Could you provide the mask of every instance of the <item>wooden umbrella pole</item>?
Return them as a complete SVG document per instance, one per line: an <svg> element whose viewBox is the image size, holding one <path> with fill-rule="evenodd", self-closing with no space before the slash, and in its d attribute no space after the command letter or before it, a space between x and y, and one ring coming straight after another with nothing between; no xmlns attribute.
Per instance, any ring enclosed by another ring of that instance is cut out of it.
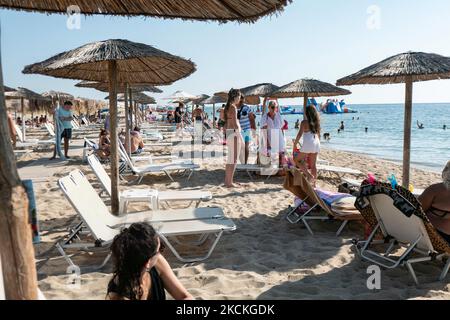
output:
<svg viewBox="0 0 450 320"><path fill-rule="evenodd" d="M131 156L131 152L130 129L129 109L128 96L129 86L127 83L125 93L124 92L125 107L125 114L126 132L125 136L126 146L126 151L129 156Z"/></svg>
<svg viewBox="0 0 450 320"><path fill-rule="evenodd" d="M118 155L118 142L117 123L118 125L117 116L117 62L114 60L108 62L109 84L110 117L111 145L110 165L111 171L111 209L113 214L118 215L119 213L119 196L118 192L119 180L119 175L118 164L119 160Z"/></svg>
<svg viewBox="0 0 450 320"><path fill-rule="evenodd" d="M28 204L28 199L24 188L19 177L10 138L5 101L3 85L3 79L0 61L0 204L0 255L3 262L2 267L6 299L23 300L37 299L37 279L32 238L31 227L29 223Z"/></svg>
<svg viewBox="0 0 450 320"><path fill-rule="evenodd" d="M303 111L303 118L306 119L306 109L308 101L308 94L306 93L304 93Z"/></svg>
<svg viewBox="0 0 450 320"><path fill-rule="evenodd" d="M215 104L213 104L213 114L212 118L213 122L213 128L217 127L216 126L216 123L215 119L216 115Z"/></svg>
<svg viewBox="0 0 450 320"><path fill-rule="evenodd" d="M412 114L412 106L413 84L412 77L408 77L406 81L405 109L404 124L404 138L403 161L403 175L402 184L405 188L409 188L410 176L410 162L411 140Z"/></svg>
<svg viewBox="0 0 450 320"><path fill-rule="evenodd" d="M135 126L135 124L133 120L134 111L133 108L133 103L132 98L133 94L131 89L129 89L129 100L130 116L130 121L131 129L133 130Z"/></svg>
<svg viewBox="0 0 450 320"><path fill-rule="evenodd" d="M26 135L25 124L25 116L24 99L25 98L21 97L21 105L22 121L22 133L24 143L26 139L25 133Z"/></svg>

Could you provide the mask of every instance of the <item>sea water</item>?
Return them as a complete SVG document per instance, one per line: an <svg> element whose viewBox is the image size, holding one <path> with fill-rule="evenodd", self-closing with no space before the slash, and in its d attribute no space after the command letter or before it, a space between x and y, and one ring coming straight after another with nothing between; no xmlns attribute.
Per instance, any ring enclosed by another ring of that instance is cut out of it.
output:
<svg viewBox="0 0 450 320"><path fill-rule="evenodd" d="M347 105L358 113L346 114L321 114L322 135L321 140L323 147L339 150L360 153L379 158L401 163L403 156L404 104L378 104L376 105ZM413 166L439 172L450 159L450 103L441 104L413 104L411 147L411 162ZM289 129L286 134L288 139L294 139L297 133L295 123L297 119L302 119L304 115L282 115L283 119L287 120L289 124ZM331 141L324 141L322 133L330 133ZM341 121L344 121L345 130L338 133ZM418 129L417 121L424 124L425 129ZM208 106L205 110L211 115L212 109ZM302 110L302 106L291 106L298 110ZM443 130L443 125L447 125L447 130ZM260 120L259 114L256 121ZM364 128L368 129L367 134Z"/></svg>

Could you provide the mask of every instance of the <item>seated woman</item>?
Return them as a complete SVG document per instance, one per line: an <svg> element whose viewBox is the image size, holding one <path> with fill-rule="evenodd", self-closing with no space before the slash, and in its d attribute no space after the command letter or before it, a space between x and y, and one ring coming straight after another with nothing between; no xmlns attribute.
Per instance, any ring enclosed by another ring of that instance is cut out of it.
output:
<svg viewBox="0 0 450 320"><path fill-rule="evenodd" d="M427 215L430 221L444 239L450 244L450 161L449 161L442 173L443 183L434 184L427 188L419 198L423 209Z"/></svg>
<svg viewBox="0 0 450 320"><path fill-rule="evenodd" d="M109 133L106 129L101 129L99 139L99 148L96 153L101 159L105 159L109 158L110 154L110 142Z"/></svg>
<svg viewBox="0 0 450 320"><path fill-rule="evenodd" d="M120 234L115 237L111 246L112 257L114 266L113 276L108 285L107 294L107 299L116 300L166 300L165 289L175 300L192 300L193 298L176 277L167 261L161 254L163 248L154 228L148 224L144 223L134 223L129 227L124 229Z"/></svg>

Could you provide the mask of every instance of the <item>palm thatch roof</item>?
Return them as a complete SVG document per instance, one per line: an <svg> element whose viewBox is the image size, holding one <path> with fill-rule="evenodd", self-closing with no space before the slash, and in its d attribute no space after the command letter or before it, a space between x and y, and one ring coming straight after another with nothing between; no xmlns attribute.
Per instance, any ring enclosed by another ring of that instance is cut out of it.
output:
<svg viewBox="0 0 450 320"><path fill-rule="evenodd" d="M240 89L242 94L246 97L266 97L272 93L273 92L279 89L279 87L273 84L269 83L260 83L262 84L258 84L250 86Z"/></svg>
<svg viewBox="0 0 450 320"><path fill-rule="evenodd" d="M137 93L133 94L132 100L138 103L143 104L156 104L156 100L152 97L145 94L141 92L135 92ZM121 101L121 102L125 101L125 95L121 93L117 95L117 101ZM110 96L106 96L104 100L108 100Z"/></svg>
<svg viewBox="0 0 450 320"><path fill-rule="evenodd" d="M109 92L109 85L107 82L87 81L82 81L74 85L77 87L87 88L91 88L96 89L103 92ZM156 93L160 93L164 92L160 89L148 84L142 83L140 84L130 84L129 86L133 93L134 92L142 92L144 91ZM119 84L117 87L117 91L121 92L125 92L126 88L126 84Z"/></svg>
<svg viewBox="0 0 450 320"><path fill-rule="evenodd" d="M4 88L4 92L8 92L15 91L17 90L13 88L5 85L3 86Z"/></svg>
<svg viewBox="0 0 450 320"><path fill-rule="evenodd" d="M222 104L227 102L227 98L225 98L222 96L216 95L214 95L202 101L201 104L207 105L208 104L218 104L222 103Z"/></svg>
<svg viewBox="0 0 450 320"><path fill-rule="evenodd" d="M408 52L393 56L344 78L338 80L336 84L341 85L374 84L382 84L405 83L408 78L415 82L450 78L450 58L435 54L419 52Z"/></svg>
<svg viewBox="0 0 450 320"><path fill-rule="evenodd" d="M28 100L48 100L47 98L31 90L22 87L18 87L17 89L18 90L5 92L5 98L8 99L20 99L22 98Z"/></svg>
<svg viewBox="0 0 450 320"><path fill-rule="evenodd" d="M302 79L290 83L280 88L271 94L270 93L270 97L277 98L289 98L302 97L306 95L309 97L335 96L344 95L348 95L352 93L348 90L340 88L328 83L317 80L311 79Z"/></svg>
<svg viewBox="0 0 450 320"><path fill-rule="evenodd" d="M43 93L42 92L42 96L47 97L53 98L57 98L63 100L70 100L74 99L74 96L68 93L57 91L50 90Z"/></svg>
<svg viewBox="0 0 450 320"><path fill-rule="evenodd" d="M113 15L134 16L138 15L155 17L170 18L178 18L192 20L215 20L223 22L229 21L252 22L263 16L272 14L283 10L292 0L177 0L93 0L89 1L83 0L64 0L52 1L20 0L0 0L0 7L11 9L43 12L48 13L66 13L69 7L75 5L79 7L82 14L102 14Z"/></svg>
<svg viewBox="0 0 450 320"><path fill-rule="evenodd" d="M75 49L61 53L44 61L24 67L23 73L28 74L41 74L61 78L106 82L109 78L108 69L109 61L117 61L117 83L146 83L154 85L170 84L193 73L196 69L195 64L190 61L157 49L148 45L120 39L114 39L90 43Z"/></svg>

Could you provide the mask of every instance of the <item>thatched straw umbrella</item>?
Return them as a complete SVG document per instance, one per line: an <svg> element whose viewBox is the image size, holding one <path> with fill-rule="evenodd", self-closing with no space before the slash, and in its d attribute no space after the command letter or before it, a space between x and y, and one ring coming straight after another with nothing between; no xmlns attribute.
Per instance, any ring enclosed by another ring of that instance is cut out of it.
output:
<svg viewBox="0 0 450 320"><path fill-rule="evenodd" d="M109 92L109 85L107 82L87 81L82 81L74 85L77 87L88 88L92 88L104 92ZM129 86L132 92L143 92L162 93L162 90L150 84L146 83L130 83ZM127 84L117 84L117 92L125 93L127 88Z"/></svg>
<svg viewBox="0 0 450 320"><path fill-rule="evenodd" d="M21 107L22 121L22 131L23 139L26 139L25 121L24 117L25 111L25 105L24 100L46 100L46 98L39 94L31 90L21 87L20 87L16 89L18 90L5 92L5 99L12 100L20 100Z"/></svg>
<svg viewBox="0 0 450 320"><path fill-rule="evenodd" d="M340 88L328 83L313 79L300 79L283 86L274 92L270 94L270 97L275 98L288 98L303 97L304 101L303 106L306 107L308 102L308 97L323 97L347 95L352 93L348 90Z"/></svg>
<svg viewBox="0 0 450 320"><path fill-rule="evenodd" d="M75 49L61 53L44 61L24 67L23 74L40 74L63 78L105 82L109 82L111 145L111 179L112 185L111 206L114 214L118 214L119 208L118 185L119 181L118 166L117 100L117 83L142 83L149 82L162 85L173 82L188 76L196 70L195 64L190 61L157 49L151 46L126 40L108 40L87 44Z"/></svg>
<svg viewBox="0 0 450 320"><path fill-rule="evenodd" d="M262 97L266 99L270 96L270 94L279 89L279 87L271 83L262 83L242 88L240 89L241 93L245 96L247 104L248 103L254 105L259 105L260 103L260 98Z"/></svg>
<svg viewBox="0 0 450 320"><path fill-rule="evenodd" d="M156 102L156 100L152 97L145 94L141 92L135 92L133 97L133 101L134 101L141 104L155 104ZM124 96L126 95L122 93L117 95L117 101L119 102L123 102L127 101L127 98ZM109 100L109 96L107 96L106 95L105 100Z"/></svg>
<svg viewBox="0 0 450 320"><path fill-rule="evenodd" d="M3 272L5 276L6 294L7 299L37 299L37 288L36 271L33 263L34 253L28 221L27 199L18 174L11 143L8 138L6 108L4 101L4 91L0 89L0 159L3 164L0 168L0 201L6 205L0 206L0 219L4 217L6 221L0 221L0 252L6 252L2 256L8 263ZM131 1L93 0L89 1L79 0L47 1L15 0L0 0L0 7L20 10L37 11L51 13L66 13L69 6L77 5L83 14L109 14L126 16L139 15L167 18L177 18L195 20L218 20L224 22L230 20L252 22L264 15L275 13L282 10L291 0L235 0L232 4L225 2L211 1L207 3L203 0L149 0ZM2 69L0 64L0 88L3 84ZM22 200L13 202L12 198ZM115 73L111 71L111 76L115 77ZM13 260L17 263L9 263Z"/></svg>
<svg viewBox="0 0 450 320"><path fill-rule="evenodd" d="M4 92L16 91L17 90L13 88L5 85L3 86L4 88Z"/></svg>
<svg viewBox="0 0 450 320"><path fill-rule="evenodd" d="M408 52L393 56L359 71L351 75L337 81L337 85L384 84L405 83L406 88L405 103L404 132L403 165L403 177L402 182L404 187L408 187L410 179L410 160L411 138L412 108L412 101L413 83L415 82L450 78L450 58L435 54L416 52Z"/></svg>
<svg viewBox="0 0 450 320"><path fill-rule="evenodd" d="M73 5L77 5L83 14L105 14L129 16L147 16L167 18L180 18L186 20L214 20L222 22L232 21L247 22L254 22L263 16L273 14L282 11L284 7L293 0L243 0L223 1L209 0L211 1L199 0L127 0L118 1L108 0L96 1L70 0L48 1L16 0L0 0L0 7L31 11L36 11L48 13L59 13L66 12L67 8Z"/></svg>

